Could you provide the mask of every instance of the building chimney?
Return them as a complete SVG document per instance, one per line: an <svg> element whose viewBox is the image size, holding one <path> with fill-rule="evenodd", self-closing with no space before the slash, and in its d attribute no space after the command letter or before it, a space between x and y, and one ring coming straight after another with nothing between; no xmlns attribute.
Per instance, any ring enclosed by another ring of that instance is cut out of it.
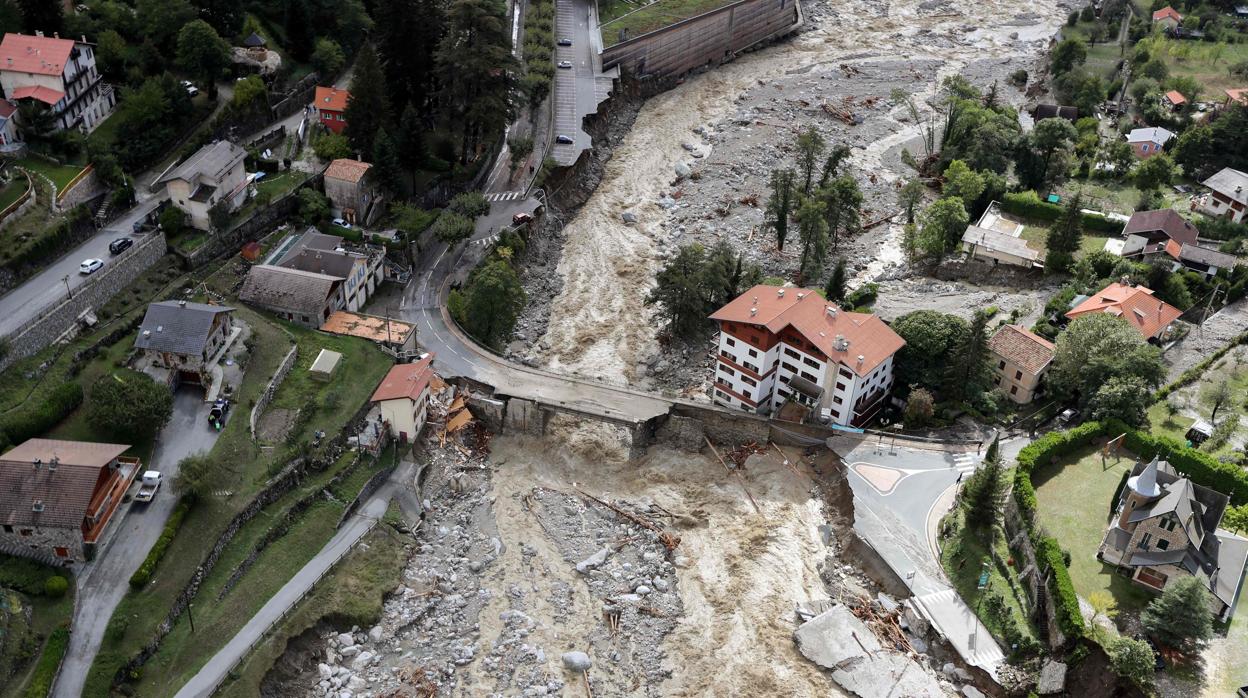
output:
<svg viewBox="0 0 1248 698"><path fill-rule="evenodd" d="M864 355L858 355L857 358L857 363L861 365L864 361L865 359Z"/></svg>
<svg viewBox="0 0 1248 698"><path fill-rule="evenodd" d="M160 333L161 332L163 331L163 325L158 325L156 332Z"/></svg>
<svg viewBox="0 0 1248 698"><path fill-rule="evenodd" d="M41 30L36 30L34 34L38 37L43 37L44 35L43 31Z"/></svg>
<svg viewBox="0 0 1248 698"><path fill-rule="evenodd" d="M753 318L757 313L757 308L753 306L750 310L750 314Z"/></svg>
<svg viewBox="0 0 1248 698"><path fill-rule="evenodd" d="M825 307L826 315L831 318L835 319L837 315L837 309L833 305L829 305Z"/></svg>
<svg viewBox="0 0 1248 698"><path fill-rule="evenodd" d="M783 297L785 293L785 289L783 288L779 288L778 290L777 288L777 293L778 297Z"/></svg>
<svg viewBox="0 0 1248 698"><path fill-rule="evenodd" d="M150 337L151 333L151 331L149 330L144 330L143 332L143 336L146 337Z"/></svg>
<svg viewBox="0 0 1248 698"><path fill-rule="evenodd" d="M804 294L799 292L797 295L798 300L802 300L804 298Z"/></svg>

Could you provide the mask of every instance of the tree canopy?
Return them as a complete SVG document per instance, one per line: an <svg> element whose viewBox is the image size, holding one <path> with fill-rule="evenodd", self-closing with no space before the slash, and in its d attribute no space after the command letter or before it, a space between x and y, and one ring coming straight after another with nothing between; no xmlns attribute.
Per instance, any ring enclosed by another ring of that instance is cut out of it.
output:
<svg viewBox="0 0 1248 698"><path fill-rule="evenodd" d="M1055 395L1064 399L1077 398L1081 406L1094 406L1100 411L1098 418L1116 416L1131 424L1140 424L1137 405L1151 403L1151 391L1159 385L1164 375L1159 349L1148 344L1138 331L1122 318L1103 313L1091 313L1075 318L1057 340L1054 359L1049 375L1049 385Z"/></svg>
<svg viewBox="0 0 1248 698"><path fill-rule="evenodd" d="M893 323L892 329L907 342L898 354L895 363L896 382L900 385L918 385L938 392L944 384L949 358L966 343L971 326L962 318L932 310L917 310L902 316Z"/></svg>
<svg viewBox="0 0 1248 698"><path fill-rule="evenodd" d="M1144 627L1163 644L1180 649L1201 646L1212 636L1212 623L1209 602L1210 594L1204 581L1195 576L1181 576L1168 582L1161 596L1149 603L1141 617Z"/></svg>
<svg viewBox="0 0 1248 698"><path fill-rule="evenodd" d="M146 375L132 371L125 371L102 376L93 384L87 404L86 420L95 428L111 437L133 441L143 441L155 435L172 416L172 393L166 386L160 385Z"/></svg>

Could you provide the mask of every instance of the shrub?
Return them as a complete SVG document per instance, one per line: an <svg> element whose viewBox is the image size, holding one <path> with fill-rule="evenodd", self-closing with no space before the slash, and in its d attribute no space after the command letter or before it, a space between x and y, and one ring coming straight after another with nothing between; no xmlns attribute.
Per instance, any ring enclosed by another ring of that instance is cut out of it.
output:
<svg viewBox="0 0 1248 698"><path fill-rule="evenodd" d="M1053 602L1059 628L1070 641L1084 636L1085 627L1078 600L1069 572L1064 562L1064 555L1057 541L1050 537L1042 537L1035 541L1038 555L1050 569L1052 573Z"/></svg>
<svg viewBox="0 0 1248 698"><path fill-rule="evenodd" d="M0 445L16 445L47 432L66 417L83 402L83 392L81 386L74 382L67 382L51 390L40 403L31 407L20 409L0 417Z"/></svg>
<svg viewBox="0 0 1248 698"><path fill-rule="evenodd" d="M44 583L44 592L46 596L53 598L60 598L64 596L68 589L68 580L64 577L57 574L46 579Z"/></svg>
<svg viewBox="0 0 1248 698"><path fill-rule="evenodd" d="M68 646L69 636L69 630L63 627L57 627L50 635L24 693L25 698L43 698L49 694L57 671Z"/></svg>
<svg viewBox="0 0 1248 698"><path fill-rule="evenodd" d="M1060 216L1063 209L1060 205L1042 201L1034 190L1016 193L1007 193L1002 197L1001 206L1004 211L1023 217L1055 222ZM1081 222L1085 230L1118 234L1124 229L1122 223L1098 214L1082 213Z"/></svg>
<svg viewBox="0 0 1248 698"><path fill-rule="evenodd" d="M47 583L50 578L57 575L57 571L53 568L30 559L16 557L0 554L0 586L14 589L24 594L32 596L39 596L47 593Z"/></svg>
<svg viewBox="0 0 1248 698"><path fill-rule="evenodd" d="M149 582L158 564L172 542L190 508L188 502L182 501L177 506L167 522L160 536L139 568L134 572L129 581L131 588L135 590L140 590Z"/></svg>

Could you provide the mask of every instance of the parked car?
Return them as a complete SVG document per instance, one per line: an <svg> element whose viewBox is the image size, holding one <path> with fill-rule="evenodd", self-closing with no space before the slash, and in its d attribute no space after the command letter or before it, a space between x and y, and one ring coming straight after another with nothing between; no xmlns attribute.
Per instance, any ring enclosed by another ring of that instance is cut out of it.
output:
<svg viewBox="0 0 1248 698"><path fill-rule="evenodd" d="M80 264L79 273L82 275L90 275L104 266L104 262L102 260L93 258L85 260Z"/></svg>
<svg viewBox="0 0 1248 698"><path fill-rule="evenodd" d="M1057 418L1059 423L1064 427L1069 427L1077 425L1080 420L1080 414L1079 410L1072 408L1067 408L1060 413Z"/></svg>
<svg viewBox="0 0 1248 698"><path fill-rule="evenodd" d="M513 226L525 225L529 223L533 220L532 214L522 212L514 215L512 221Z"/></svg>
<svg viewBox="0 0 1248 698"><path fill-rule="evenodd" d="M345 229L350 229L351 225L350 223L341 218L334 218L331 222L335 225L341 227Z"/></svg>
<svg viewBox="0 0 1248 698"><path fill-rule="evenodd" d="M199 89L191 82L186 80L184 80L180 83L187 92L189 96L194 97L199 93Z"/></svg>
<svg viewBox="0 0 1248 698"><path fill-rule="evenodd" d="M134 243L133 239L126 237L114 239L110 244L109 248L110 254L117 255L132 247Z"/></svg>
<svg viewBox="0 0 1248 698"><path fill-rule="evenodd" d="M573 45L572 39L565 37L558 39L558 45L567 47Z"/></svg>
<svg viewBox="0 0 1248 698"><path fill-rule="evenodd" d="M574 143L574 141L570 136L560 134L556 136L556 143L570 145Z"/></svg>
<svg viewBox="0 0 1248 698"><path fill-rule="evenodd" d="M559 69L570 69L573 67L571 61L559 61L557 65Z"/></svg>
<svg viewBox="0 0 1248 698"><path fill-rule="evenodd" d="M137 502L150 502L159 490L163 477L159 471L150 470L143 473L139 489L134 498Z"/></svg>

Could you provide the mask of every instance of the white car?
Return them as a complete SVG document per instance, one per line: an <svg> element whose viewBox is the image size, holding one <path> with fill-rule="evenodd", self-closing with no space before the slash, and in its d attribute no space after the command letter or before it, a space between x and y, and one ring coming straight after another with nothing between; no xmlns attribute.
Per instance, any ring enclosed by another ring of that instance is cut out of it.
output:
<svg viewBox="0 0 1248 698"><path fill-rule="evenodd" d="M331 221L335 225L347 229L351 229L351 224L341 218L336 218Z"/></svg>
<svg viewBox="0 0 1248 698"><path fill-rule="evenodd" d="M561 69L570 69L573 67L571 61L559 61L557 65Z"/></svg>
<svg viewBox="0 0 1248 698"><path fill-rule="evenodd" d="M192 83L186 80L182 80L181 84L187 92L189 96L193 97L197 95L199 92L198 88Z"/></svg>
<svg viewBox="0 0 1248 698"><path fill-rule="evenodd" d="M79 273L82 275L90 275L104 266L104 262L99 259L87 259L80 264Z"/></svg>

